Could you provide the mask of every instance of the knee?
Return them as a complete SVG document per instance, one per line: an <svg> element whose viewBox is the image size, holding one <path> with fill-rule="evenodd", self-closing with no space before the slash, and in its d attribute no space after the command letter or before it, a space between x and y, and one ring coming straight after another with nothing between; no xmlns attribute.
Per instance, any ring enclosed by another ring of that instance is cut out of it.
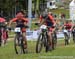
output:
<svg viewBox="0 0 75 59"><path fill-rule="evenodd" d="M21 34L24 36L22 37L26 37L26 33Z"/></svg>
<svg viewBox="0 0 75 59"><path fill-rule="evenodd" d="M48 36L51 36L52 33L50 32L49 31Z"/></svg>

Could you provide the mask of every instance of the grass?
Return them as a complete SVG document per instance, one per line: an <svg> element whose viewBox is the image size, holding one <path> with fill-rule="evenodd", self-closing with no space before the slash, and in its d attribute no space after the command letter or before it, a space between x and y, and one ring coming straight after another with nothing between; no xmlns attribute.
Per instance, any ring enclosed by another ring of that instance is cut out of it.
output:
<svg viewBox="0 0 75 59"><path fill-rule="evenodd" d="M56 50L55 50L51 52L46 53L44 50L44 47L43 50L41 53L37 54L35 52L35 48L36 42L32 41L28 41L28 49L29 53L27 54L22 54L16 55L14 50L13 41L12 39L12 41L8 41L7 45L3 47L0 47L0 59L73 59L75 55L75 46L73 42L71 40L71 44L67 46L64 46L64 41L63 40L59 40L58 43Z"/></svg>
<svg viewBox="0 0 75 59"><path fill-rule="evenodd" d="M37 54L36 55L35 50L36 42L32 41L28 41L28 49L29 53L27 54L22 54L16 55L14 49L14 45L13 47L14 43L13 45L13 39L12 41L8 41L7 45L3 47L0 47L0 59L75 59L75 58L72 57L75 56L75 45L71 40L71 44L67 46L64 45L64 41L63 40L59 40L58 43L56 50L55 50L51 52L46 53L44 50L44 47L43 50L41 53ZM65 13L67 14L67 18L69 18L68 14L69 15L69 14L68 10L62 10L64 9L60 10L51 10L52 12L58 14L62 12ZM36 25L32 24L32 27L30 28L35 29L38 27ZM14 33L12 32L10 33L8 34L10 35L14 35ZM13 36L9 36L12 38L13 38ZM64 11L65 11L66 12L64 12Z"/></svg>
<svg viewBox="0 0 75 59"><path fill-rule="evenodd" d="M65 14L67 19L70 17L69 14L69 10L67 9L56 9L52 10L49 10L55 14L57 14L59 17L59 14L64 13Z"/></svg>

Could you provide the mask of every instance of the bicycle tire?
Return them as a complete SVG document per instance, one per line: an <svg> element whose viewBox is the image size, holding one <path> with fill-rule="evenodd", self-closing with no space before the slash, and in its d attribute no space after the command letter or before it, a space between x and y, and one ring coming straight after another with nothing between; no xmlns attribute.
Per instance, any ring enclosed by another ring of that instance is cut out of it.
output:
<svg viewBox="0 0 75 59"><path fill-rule="evenodd" d="M73 41L75 44L75 32L72 32Z"/></svg>
<svg viewBox="0 0 75 59"><path fill-rule="evenodd" d="M44 35L44 40L45 44L44 42L45 48L45 52L48 52L49 50L49 45L48 41L49 43L48 38L47 32L45 37Z"/></svg>
<svg viewBox="0 0 75 59"><path fill-rule="evenodd" d="M37 41L36 46L36 53L40 53L42 49L43 45L43 36L44 35L40 34ZM42 39L41 37L42 35ZM41 42L41 44L39 43ZM39 45L40 44L40 47Z"/></svg>
<svg viewBox="0 0 75 59"><path fill-rule="evenodd" d="M57 42L57 38L55 33L53 33L52 38L52 46L53 44L52 49L54 50L56 48Z"/></svg>
<svg viewBox="0 0 75 59"><path fill-rule="evenodd" d="M15 36L14 42L14 46L16 54L20 54L18 53L23 54L25 53L24 49L23 38L23 36L21 40L20 38L19 40L20 36ZM18 52L19 47L20 49Z"/></svg>
<svg viewBox="0 0 75 59"><path fill-rule="evenodd" d="M24 55L26 52L24 46L24 42L23 44L24 40L22 35L21 44L21 48Z"/></svg>
<svg viewBox="0 0 75 59"><path fill-rule="evenodd" d="M2 37L1 39L2 33L0 33L0 47L2 44ZM1 30L0 29L0 31L1 31Z"/></svg>
<svg viewBox="0 0 75 59"><path fill-rule="evenodd" d="M73 34L73 41L75 44L75 34Z"/></svg>
<svg viewBox="0 0 75 59"><path fill-rule="evenodd" d="M1 35L0 38L0 47L2 44Z"/></svg>

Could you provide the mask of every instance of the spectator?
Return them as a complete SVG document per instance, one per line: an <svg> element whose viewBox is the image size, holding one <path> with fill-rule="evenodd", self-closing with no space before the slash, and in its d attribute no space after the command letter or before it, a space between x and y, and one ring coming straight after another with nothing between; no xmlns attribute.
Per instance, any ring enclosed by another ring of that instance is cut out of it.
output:
<svg viewBox="0 0 75 59"><path fill-rule="evenodd" d="M66 16L63 12L61 15L61 19L65 19L66 17Z"/></svg>

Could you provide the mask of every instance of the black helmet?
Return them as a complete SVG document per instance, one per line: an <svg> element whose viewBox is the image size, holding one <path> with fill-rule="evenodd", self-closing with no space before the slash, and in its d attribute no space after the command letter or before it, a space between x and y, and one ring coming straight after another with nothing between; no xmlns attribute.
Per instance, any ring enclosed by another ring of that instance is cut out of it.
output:
<svg viewBox="0 0 75 59"><path fill-rule="evenodd" d="M48 15L48 13L47 12L43 12L42 15L43 18L45 19Z"/></svg>

